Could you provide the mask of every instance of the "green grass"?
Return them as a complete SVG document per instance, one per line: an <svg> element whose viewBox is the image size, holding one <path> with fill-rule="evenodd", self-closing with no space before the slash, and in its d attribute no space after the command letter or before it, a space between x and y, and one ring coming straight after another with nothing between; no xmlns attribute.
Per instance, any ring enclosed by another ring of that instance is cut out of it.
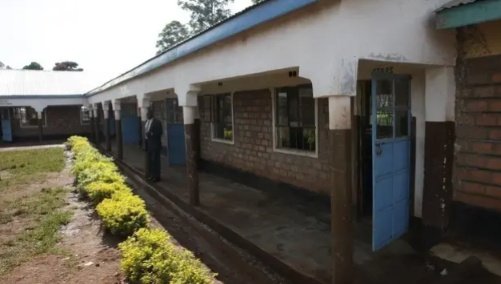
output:
<svg viewBox="0 0 501 284"><path fill-rule="evenodd" d="M45 173L61 171L64 167L64 149L59 147L57 148L40 149L30 150L10 151L0 152L0 191L13 185L24 184L43 177Z"/></svg>

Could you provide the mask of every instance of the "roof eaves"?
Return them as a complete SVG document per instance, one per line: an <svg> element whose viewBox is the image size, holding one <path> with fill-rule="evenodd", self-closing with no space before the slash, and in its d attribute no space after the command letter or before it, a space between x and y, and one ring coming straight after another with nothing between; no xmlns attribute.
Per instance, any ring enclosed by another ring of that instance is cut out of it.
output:
<svg viewBox="0 0 501 284"><path fill-rule="evenodd" d="M181 58L235 35L277 18L294 11L319 1L320 0L267 0L252 6L236 14L208 29L184 41L162 53L147 60L139 65L92 90L85 94L91 96L136 77L152 71Z"/></svg>

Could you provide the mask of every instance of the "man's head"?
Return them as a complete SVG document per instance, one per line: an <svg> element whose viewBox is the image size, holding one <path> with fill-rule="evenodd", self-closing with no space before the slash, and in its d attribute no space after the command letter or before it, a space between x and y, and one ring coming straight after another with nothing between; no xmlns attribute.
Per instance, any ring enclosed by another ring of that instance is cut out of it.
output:
<svg viewBox="0 0 501 284"><path fill-rule="evenodd" d="M150 108L147 113L147 117L148 119L152 119L154 116L153 117L153 112Z"/></svg>

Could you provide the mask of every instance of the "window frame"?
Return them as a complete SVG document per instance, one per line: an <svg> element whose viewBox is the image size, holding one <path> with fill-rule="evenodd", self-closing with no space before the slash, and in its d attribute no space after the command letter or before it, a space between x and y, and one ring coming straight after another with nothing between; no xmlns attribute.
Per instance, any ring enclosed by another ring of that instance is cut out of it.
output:
<svg viewBox="0 0 501 284"><path fill-rule="evenodd" d="M21 107L16 107L16 111L14 111L19 113L15 114L17 113L14 113L14 117L19 120L19 127L25 129L31 129L38 128L39 126L37 122L37 125L29 125L23 124L23 120L21 116L21 109L25 109L25 111L29 108L33 109L34 112L38 112L32 107L28 106L19 106ZM42 112L43 123L42 126L43 128L47 128L47 111L45 108Z"/></svg>
<svg viewBox="0 0 501 284"><path fill-rule="evenodd" d="M278 90L282 88L299 88L308 86L309 87L313 87L308 84L301 84L303 85L289 86L285 86L273 88L270 88L270 90L272 101L272 128L271 128L273 139L273 152L302 156L313 158L318 158L319 140L318 142L319 133L318 129L319 125L318 120L318 99L313 96L314 101L314 105L315 145L315 151L302 150L293 148L278 147L278 137L277 130L278 132L277 119L277 104L276 95L278 94Z"/></svg>
<svg viewBox="0 0 501 284"><path fill-rule="evenodd" d="M232 138L231 140L223 139L216 137L215 136L215 122L214 122L212 117L216 115L212 103L209 108L211 113L211 124L210 122L211 128L210 126L211 132L211 141L225 144L234 145L235 137L234 108L234 92L229 92L231 93L225 93L209 95L213 97L230 95L231 101L231 113L232 119L231 117L232 131Z"/></svg>
<svg viewBox="0 0 501 284"><path fill-rule="evenodd" d="M82 126L86 126L91 124L92 116L92 110L84 106L81 106L80 109L79 114L80 112L80 125ZM83 114L85 108L89 113L89 118L87 122L86 123L83 119Z"/></svg>

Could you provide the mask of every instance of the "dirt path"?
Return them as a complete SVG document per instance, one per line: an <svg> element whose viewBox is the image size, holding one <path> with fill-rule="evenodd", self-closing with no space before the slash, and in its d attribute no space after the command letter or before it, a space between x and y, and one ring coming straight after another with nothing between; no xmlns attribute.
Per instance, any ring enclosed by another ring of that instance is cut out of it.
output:
<svg viewBox="0 0 501 284"><path fill-rule="evenodd" d="M65 210L71 211L73 215L70 222L60 230L61 239L57 244L54 252L37 256L21 264L0 278L0 283L107 283L121 283L123 278L119 271L119 253L115 245L119 242L104 234L100 227L100 223L91 207L85 201L79 200L72 183L74 179L69 168L69 163L67 159L65 169L59 173L50 173L44 182L31 184L22 190L12 190L2 193L2 199L15 201L21 197L41 191L45 188L54 187L62 187L67 189ZM23 223L15 220L6 224L0 225L0 231L2 235L15 233L16 229L22 228Z"/></svg>

